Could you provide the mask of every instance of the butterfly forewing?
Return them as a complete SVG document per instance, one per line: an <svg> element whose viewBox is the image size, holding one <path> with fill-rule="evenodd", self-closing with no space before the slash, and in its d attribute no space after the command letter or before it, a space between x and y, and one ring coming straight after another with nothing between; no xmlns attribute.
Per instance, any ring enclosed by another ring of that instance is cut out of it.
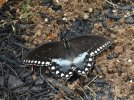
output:
<svg viewBox="0 0 134 100"><path fill-rule="evenodd" d="M24 58L24 59L43 60L46 58L65 58L66 52L65 48L64 47L62 42L57 41L55 42L50 42L42 45L38 47L37 47L29 52Z"/></svg>
<svg viewBox="0 0 134 100"><path fill-rule="evenodd" d="M65 49L63 41L54 41L56 42L52 42L46 43L38 47L37 47L28 53L24 58L23 63L27 65L43 66L44 66L48 67L51 71L52 73L56 73L54 74L61 76L59 77L64 77L68 78L73 74L70 64L71 62L67 53L66 49ZM72 74L69 74L70 73Z"/></svg>
<svg viewBox="0 0 134 100"><path fill-rule="evenodd" d="M63 42L55 41L57 42L50 42L42 45L38 47L37 47L28 53L24 58L23 63L27 65L32 65L43 66L47 66L51 64L51 60L55 58L56 59L65 59L66 57L66 51L63 45Z"/></svg>
<svg viewBox="0 0 134 100"><path fill-rule="evenodd" d="M100 53L102 53L100 52L107 48L111 45L111 41L110 41L107 39L103 37L99 36L87 35L83 35L85 36L81 36L70 40L69 43L70 43L72 48L75 52L73 52L77 55L81 54L79 53L88 52L90 54L92 52L96 53L95 54L94 56L95 56Z"/></svg>

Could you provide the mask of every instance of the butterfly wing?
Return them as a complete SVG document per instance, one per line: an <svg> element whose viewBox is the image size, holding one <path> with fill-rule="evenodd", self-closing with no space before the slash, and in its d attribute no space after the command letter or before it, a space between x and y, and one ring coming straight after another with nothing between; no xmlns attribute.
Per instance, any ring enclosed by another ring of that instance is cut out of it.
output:
<svg viewBox="0 0 134 100"><path fill-rule="evenodd" d="M49 58L49 59L54 58L65 58L66 56L65 57L66 52L65 54L65 49L62 42L56 41L54 42L50 42L43 44L38 47L37 47L29 52L24 58L24 59L31 60L39 60L37 61L41 60L39 61L46 60Z"/></svg>
<svg viewBox="0 0 134 100"><path fill-rule="evenodd" d="M60 76L61 77L69 77L73 74L71 67L71 63L68 57L68 55L64 46L64 45L63 41L54 41L56 42L52 42L46 43L38 47L37 47L29 52L24 58L23 63L26 65L44 66L48 67L50 69L52 73L56 73L55 74ZM67 75L65 74L68 73ZM69 75L70 72L70 76Z"/></svg>
<svg viewBox="0 0 134 100"><path fill-rule="evenodd" d="M96 56L102 52L104 50L108 48L112 44L111 41L103 37L99 36L87 35L83 35L85 36L81 36L70 40L69 42L71 45L71 47L73 51L76 56L74 59L74 61L73 61L76 66L76 69L75 70L79 73L77 74L86 75L89 71L94 65L95 60L94 62L95 55Z"/></svg>
<svg viewBox="0 0 134 100"><path fill-rule="evenodd" d="M83 52L88 52L90 54L91 52L91 56L95 56L99 54L104 50L108 48L110 45L111 47L112 42L109 40L105 38L100 36L90 35L83 35L85 36L81 36L70 40L69 43L71 44L72 48L75 52L74 51L75 55L78 55L82 53Z"/></svg>

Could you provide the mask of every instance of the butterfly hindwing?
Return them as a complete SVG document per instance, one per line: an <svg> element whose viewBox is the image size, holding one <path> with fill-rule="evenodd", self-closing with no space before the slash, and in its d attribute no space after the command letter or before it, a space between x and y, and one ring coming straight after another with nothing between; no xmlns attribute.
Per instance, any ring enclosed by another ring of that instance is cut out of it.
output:
<svg viewBox="0 0 134 100"><path fill-rule="evenodd" d="M78 74L82 75L86 75L93 66L94 66L95 60L94 58L104 50L108 48L112 44L110 40L109 42L109 40L105 38L100 36L87 35L85 36L86 35L72 39L69 41L73 50L75 54L76 55L80 55L80 54L82 55L81 60L81 62L79 61L76 67L76 70Z"/></svg>

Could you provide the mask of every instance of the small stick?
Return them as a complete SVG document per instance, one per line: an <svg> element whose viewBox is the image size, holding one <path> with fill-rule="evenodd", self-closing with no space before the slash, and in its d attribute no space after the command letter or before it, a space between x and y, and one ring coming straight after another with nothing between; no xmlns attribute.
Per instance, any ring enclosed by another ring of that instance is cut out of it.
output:
<svg viewBox="0 0 134 100"><path fill-rule="evenodd" d="M96 78L100 76L101 75L98 75L90 81L86 86L90 85Z"/></svg>
<svg viewBox="0 0 134 100"><path fill-rule="evenodd" d="M107 0L104 1L112 5L113 7L117 7L118 8L119 6L115 4L111 0L109 1ZM110 2L111 1L111 2Z"/></svg>
<svg viewBox="0 0 134 100"><path fill-rule="evenodd" d="M85 87L89 89L94 95L95 97L96 95L96 94L90 87L86 85Z"/></svg>
<svg viewBox="0 0 134 100"><path fill-rule="evenodd" d="M87 85L89 85L98 77L100 76L98 74L96 77L91 80L88 84L84 86L84 88L88 88L94 95L95 97L96 95L96 93Z"/></svg>
<svg viewBox="0 0 134 100"><path fill-rule="evenodd" d="M8 66L6 67L9 67L14 73L18 78L18 74L17 73L13 68L6 64L4 64Z"/></svg>
<svg viewBox="0 0 134 100"><path fill-rule="evenodd" d="M87 98L88 98L84 91L82 87L78 85L78 87L82 90L86 97Z"/></svg>

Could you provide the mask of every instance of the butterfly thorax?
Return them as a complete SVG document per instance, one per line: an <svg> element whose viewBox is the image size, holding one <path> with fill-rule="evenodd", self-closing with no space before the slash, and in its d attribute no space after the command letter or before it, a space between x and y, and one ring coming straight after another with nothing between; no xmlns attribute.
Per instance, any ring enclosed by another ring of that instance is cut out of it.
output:
<svg viewBox="0 0 134 100"><path fill-rule="evenodd" d="M70 43L69 44L69 40L65 38L64 40L63 38L64 47L66 51L67 55L66 55L69 60L72 61L73 61L73 60L76 56L72 47Z"/></svg>

